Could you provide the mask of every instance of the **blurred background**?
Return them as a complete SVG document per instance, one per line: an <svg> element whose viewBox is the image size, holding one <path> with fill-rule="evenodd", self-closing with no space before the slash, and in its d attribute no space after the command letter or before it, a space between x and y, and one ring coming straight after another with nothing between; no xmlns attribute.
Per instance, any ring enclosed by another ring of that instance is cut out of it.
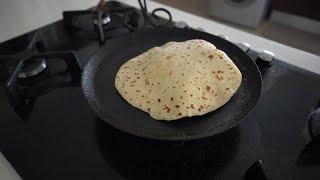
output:
<svg viewBox="0 0 320 180"><path fill-rule="evenodd" d="M153 0L191 13L246 31L290 46L310 52L315 54L320 55L320 1L318 0Z"/></svg>
<svg viewBox="0 0 320 180"><path fill-rule="evenodd" d="M276 41L320 56L320 13L319 9L320 5L320 0L153 0L193 14L221 23L231 26L238 29L264 37L271 40ZM0 0L1 4L0 9L0 17L1 25L0 42L17 36L53 22L62 18L62 10L77 10L96 6L99 0L70 0L66 1L58 0L16 0L12 1ZM126 2L126 0L117 0L121 2ZM137 2L137 0L130 0L130 2ZM186 23L188 23L188 19L185 19Z"/></svg>

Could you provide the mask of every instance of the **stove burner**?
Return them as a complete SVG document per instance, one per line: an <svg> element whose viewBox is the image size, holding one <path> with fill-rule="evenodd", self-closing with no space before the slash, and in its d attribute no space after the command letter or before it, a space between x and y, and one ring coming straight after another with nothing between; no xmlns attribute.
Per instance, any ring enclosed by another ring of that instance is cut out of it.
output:
<svg viewBox="0 0 320 180"><path fill-rule="evenodd" d="M141 13L137 11L132 11L130 12L129 12L125 14L123 19L124 23L125 26L131 31L133 31L141 27L142 27L145 22L143 18L142 17Z"/></svg>
<svg viewBox="0 0 320 180"><path fill-rule="evenodd" d="M155 9L149 14L145 0L143 2L139 0L140 10L134 8L126 5L121 4L115 1L110 1L100 0L96 7L92 9L88 10L72 11L67 11L63 12L63 18L64 24L68 32L72 35L79 35L80 38L87 37L94 37L99 43L99 45L103 45L108 38L110 31L117 31L116 34L121 34L131 32L143 27L154 27L163 26L172 27L172 17L169 11L163 8L159 8ZM168 19L160 18L157 14L158 12L162 12L167 13ZM111 32L112 35L115 32Z"/></svg>
<svg viewBox="0 0 320 180"><path fill-rule="evenodd" d="M52 90L62 86L72 86L76 84L79 84L81 71L76 55L71 51L51 51L53 52L35 53L25 53L25 57L19 54L10 58L19 62L16 67L9 77L5 86L5 90L7 94L8 98L8 102L14 109L17 114L23 119L29 118L28 114L24 110L28 107L28 113L32 112L31 109L35 100L40 96L44 95ZM48 68L47 67L51 67L45 73L39 74L44 71Z"/></svg>
<svg viewBox="0 0 320 180"><path fill-rule="evenodd" d="M45 59L39 58L37 59L31 59L25 63L21 70L22 71L18 74L18 78L27 78L35 76L39 74L45 70L47 66L47 63Z"/></svg>
<svg viewBox="0 0 320 180"><path fill-rule="evenodd" d="M125 28L122 21L123 18L120 11L124 11L124 12L132 10L133 8L120 7L119 3L113 2L106 2L103 0L98 3L98 4L94 9L77 11L67 11L63 12L64 24L68 31L71 35L75 35L81 38L83 38L85 32L85 37L94 37L98 40L100 45L104 44L110 34L114 34L114 32L110 32L119 29L118 33L122 34Z"/></svg>

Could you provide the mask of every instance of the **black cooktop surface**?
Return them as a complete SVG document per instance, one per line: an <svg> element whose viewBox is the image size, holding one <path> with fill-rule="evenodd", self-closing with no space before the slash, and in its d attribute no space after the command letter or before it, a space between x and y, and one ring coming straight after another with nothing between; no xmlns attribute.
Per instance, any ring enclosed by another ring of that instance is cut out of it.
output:
<svg viewBox="0 0 320 180"><path fill-rule="evenodd" d="M25 108L27 115L17 113L8 102L4 87L0 87L0 150L9 161L23 179L152 179L242 179L250 166L259 160L263 162L264 172L269 179L319 179L320 161L319 155L311 154L304 155L306 146L308 142L305 137L306 126L311 112L315 109L320 98L320 76L276 60L272 67L266 68L263 77L263 90L262 95L254 111L237 127L216 136L198 140L169 142L165 141L157 141L136 137L113 128L95 116L83 95L80 84L56 88L36 99L33 104ZM76 37L70 37L63 29L63 23L57 22L41 30L40 34L49 39L44 42L53 42L47 36L48 31L55 43L49 43L48 50L74 50L79 59L80 67L84 66L88 58L100 47L94 39L80 40ZM257 56L257 52L248 52L254 60ZM58 65L51 65L51 69Z"/></svg>

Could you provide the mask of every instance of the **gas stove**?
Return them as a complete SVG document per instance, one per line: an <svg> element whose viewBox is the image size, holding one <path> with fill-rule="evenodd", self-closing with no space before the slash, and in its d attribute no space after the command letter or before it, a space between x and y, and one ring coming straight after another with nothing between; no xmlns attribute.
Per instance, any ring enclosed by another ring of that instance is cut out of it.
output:
<svg viewBox="0 0 320 180"><path fill-rule="evenodd" d="M281 61L270 51L257 52L246 43L236 44L256 62L260 69L263 79L263 88L262 95L254 111L237 127L216 136L192 141L158 141L136 137L112 128L94 114L83 95L80 85L81 72L90 57L110 39L138 30L143 26L154 28L161 26L181 28L193 28L182 22L173 22L169 12L168 19L160 18L155 14L163 9L156 9L148 15L146 9L137 9L116 1L109 1L89 10L63 12L64 19L55 23L0 44L0 116L0 150L23 179L319 179L320 159L319 123L320 119L320 76Z"/></svg>

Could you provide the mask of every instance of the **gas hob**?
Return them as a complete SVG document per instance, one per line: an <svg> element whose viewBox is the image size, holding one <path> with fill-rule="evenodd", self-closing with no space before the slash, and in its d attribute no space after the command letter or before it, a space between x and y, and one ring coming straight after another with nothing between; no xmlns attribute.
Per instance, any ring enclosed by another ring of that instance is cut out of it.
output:
<svg viewBox="0 0 320 180"><path fill-rule="evenodd" d="M263 89L261 97L254 111L237 127L216 136L192 141L157 141L136 137L113 128L97 117L90 108L83 95L80 84L81 71L89 59L101 46L108 45L108 39L114 38L139 30L144 24L145 19L142 11L115 1L109 1L94 10L65 12L63 20L0 44L0 116L0 150L23 179L193 179L319 179L320 161L319 151L320 147L318 125L319 120L320 76L278 60L270 51L257 52L246 43L236 44L258 63L263 79ZM157 28L158 25L179 28L193 28L182 22L175 22L157 17L155 12L150 18L153 23L149 28ZM6 82L16 73L15 79L9 89ZM32 63L20 64L22 59L32 57ZM21 68L18 72L14 71L21 64Z"/></svg>

